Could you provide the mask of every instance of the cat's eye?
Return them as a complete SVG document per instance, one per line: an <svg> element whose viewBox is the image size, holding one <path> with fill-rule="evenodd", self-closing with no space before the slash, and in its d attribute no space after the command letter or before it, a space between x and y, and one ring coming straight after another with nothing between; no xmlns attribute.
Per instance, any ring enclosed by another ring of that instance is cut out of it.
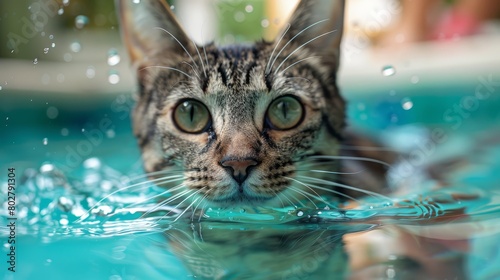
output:
<svg viewBox="0 0 500 280"><path fill-rule="evenodd" d="M211 122L211 117L209 112L205 105L200 102L195 100L189 99L190 100L185 100L179 103L175 109L173 115L173 119L175 124L181 131L194 134L204 132L209 126Z"/></svg>
<svg viewBox="0 0 500 280"><path fill-rule="evenodd" d="M301 122L303 118L304 112L303 106L297 98L290 96L285 96L278 98L271 103L267 111L266 116L266 120L267 124L273 129L280 130L286 130L291 129L295 127Z"/></svg>

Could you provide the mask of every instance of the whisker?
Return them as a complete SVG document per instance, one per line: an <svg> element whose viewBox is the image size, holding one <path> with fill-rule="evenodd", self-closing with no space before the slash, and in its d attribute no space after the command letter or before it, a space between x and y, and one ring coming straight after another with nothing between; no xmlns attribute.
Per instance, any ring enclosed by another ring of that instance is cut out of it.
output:
<svg viewBox="0 0 500 280"><path fill-rule="evenodd" d="M183 44L171 33L165 29L160 27L154 27L154 29L158 29L163 31L170 35L183 49L189 57L196 67L198 70L199 68L197 64L191 55L187 50ZM195 46L196 48L196 45Z"/></svg>
<svg viewBox="0 0 500 280"><path fill-rule="evenodd" d="M299 60L293 63L281 71L279 74L281 74L285 72L290 68L301 62L302 62L306 60L316 58L320 58L320 56L312 56L302 59Z"/></svg>
<svg viewBox="0 0 500 280"><path fill-rule="evenodd" d="M154 183L156 184L165 183L169 180L177 179L175 180L182 179L183 177L183 175L172 175L170 176L157 178L152 180L149 180L137 183L131 185L126 187L125 189L128 189L132 187L147 184ZM122 190L121 188L120 190L118 190L109 194L109 195L107 196L112 195ZM102 199L106 199L106 197Z"/></svg>
<svg viewBox="0 0 500 280"><path fill-rule="evenodd" d="M207 75L204 63L198 48L194 42L193 40L192 42L194 46L195 44L195 48L201 63L203 72L204 72L204 76L206 79Z"/></svg>
<svg viewBox="0 0 500 280"><path fill-rule="evenodd" d="M197 209L200 205L203 201L204 203L205 198L208 196L209 192L208 190L206 194L205 192L205 194L201 199L200 201L193 210L192 212L191 221L195 220L194 219L194 216Z"/></svg>
<svg viewBox="0 0 500 280"><path fill-rule="evenodd" d="M185 64L191 67L194 73L198 78L199 79L201 79L197 72L194 68L193 65L185 61L183 61L182 64Z"/></svg>
<svg viewBox="0 0 500 280"><path fill-rule="evenodd" d="M292 25L288 24L287 27L283 33L280 37L275 46L270 56L267 64L266 65L266 69L265 74L268 75L272 69L269 67L274 54L277 48L288 31Z"/></svg>
<svg viewBox="0 0 500 280"><path fill-rule="evenodd" d="M180 184L172 188L167 189L164 191L160 193L150 197L146 198L142 200L129 205L125 208L127 208L135 207L149 200L155 199L155 198L163 196L169 193L173 193L179 189L186 187L182 184ZM184 178L179 178L181 179L173 180L171 182L181 180Z"/></svg>
<svg viewBox="0 0 500 280"><path fill-rule="evenodd" d="M282 199L280 198L278 193L275 192L277 191L272 190L275 196L280 202L282 206L283 209L285 206L285 205Z"/></svg>
<svg viewBox="0 0 500 280"><path fill-rule="evenodd" d="M300 194L310 201L314 206L317 210L319 208L312 200L309 196L311 194L308 194L308 193L301 190L293 186L289 186L289 188L291 191L295 191L295 192Z"/></svg>
<svg viewBox="0 0 500 280"><path fill-rule="evenodd" d="M174 222L175 222L180 218L181 218L183 214L187 212L194 204L195 203L201 198L199 197L195 199L189 206L185 208L185 210L180 213L173 221ZM187 197L180 203L176 206L176 208L181 205L181 204L192 196L195 195L205 189L207 187L205 187L196 191L192 194ZM170 212L165 215L164 216L164 217L168 215Z"/></svg>
<svg viewBox="0 0 500 280"><path fill-rule="evenodd" d="M337 31L338 30L331 30L333 31L326 32L311 39L306 42L300 46L298 47L292 52L279 64L274 73L276 74L283 64L295 53L307 45L315 40L319 39L319 38L330 34Z"/></svg>
<svg viewBox="0 0 500 280"><path fill-rule="evenodd" d="M185 190L181 192L174 195L173 196L166 199L147 210L141 217L142 218L156 210L169 203L185 195L186 195L193 191L191 190ZM171 212L170 210L169 214Z"/></svg>
<svg viewBox="0 0 500 280"><path fill-rule="evenodd" d="M194 192L190 194L190 195L185 198L179 203L173 208L176 209L180 206L187 200L198 193L205 189L207 187L205 187L196 191L190 190L188 191L192 192ZM163 216L164 217L168 216L172 211L169 211L168 213ZM186 212L188 208L187 208L179 215L181 215ZM198 197L197 201L199 199Z"/></svg>
<svg viewBox="0 0 500 280"><path fill-rule="evenodd" d="M308 185L300 181L293 178L287 177L286 178L296 182L306 187L312 191L315 195L310 194L306 192L304 192L308 195L310 195L321 201L329 206L333 206L331 204L327 202L322 198L321 197L315 190Z"/></svg>
<svg viewBox="0 0 500 280"><path fill-rule="evenodd" d="M361 203L361 201L360 200L348 195L344 193L327 188L322 187L317 185L311 184L310 182L308 183L311 188L322 190L345 198L356 202ZM335 208L337 208L336 206Z"/></svg>
<svg viewBox="0 0 500 280"><path fill-rule="evenodd" d="M305 205L298 199L294 196L289 195L285 194L287 193L281 192L286 199L291 203L289 204L297 208L298 206L303 207L305 207ZM298 204L293 203L290 199L289 197L290 197L295 200Z"/></svg>
<svg viewBox="0 0 500 280"><path fill-rule="evenodd" d="M311 177L299 175L298 177L300 177L307 180L327 185L340 187L342 188L351 190L359 192L376 197L384 199L389 201L393 201L388 197L381 194L355 187L339 183ZM319 187L318 187L318 189L324 189ZM330 190L325 188L324 190Z"/></svg>
<svg viewBox="0 0 500 280"><path fill-rule="evenodd" d="M192 78L192 76L183 71L176 68L164 66L147 66L140 68L139 71L145 70L146 69L155 67L156 68L166 69L176 71L181 73L190 78Z"/></svg>
<svg viewBox="0 0 500 280"><path fill-rule="evenodd" d="M356 146L344 145L340 145L339 148L343 150L350 150L369 151L384 151L399 152L397 149L386 147L366 146Z"/></svg>
<svg viewBox="0 0 500 280"><path fill-rule="evenodd" d="M90 209L86 211L86 213L81 216L82 217L75 222L79 222L85 217L93 210L102 202L112 196L120 192L131 189L132 188L146 184L161 181L167 179L165 178L157 178L159 179L149 180L144 182L133 184L129 186L121 188L110 193L95 203ZM178 178L183 176L181 175L175 175L171 176L166 178ZM140 188L141 190L149 186L144 186Z"/></svg>
<svg viewBox="0 0 500 280"><path fill-rule="evenodd" d="M362 170L355 172L344 172L328 171L324 170L310 169L301 170L303 169L299 170L296 171L309 172L324 173L328 174L345 175L354 175L359 174L365 171L366 170Z"/></svg>
<svg viewBox="0 0 500 280"><path fill-rule="evenodd" d="M206 51L205 45L203 45L203 50L205 58L205 60L207 67L209 66L208 59Z"/></svg>
<svg viewBox="0 0 500 280"><path fill-rule="evenodd" d="M343 156L328 156L320 155L316 155L314 156L310 156L306 158L309 159L327 159L336 160L340 159L347 160L354 160L371 162L378 163L385 166L390 168L392 166L391 165L383 161L370 158L363 157Z"/></svg>
<svg viewBox="0 0 500 280"><path fill-rule="evenodd" d="M147 177L152 176L154 176L160 174L178 173L182 171L183 170L175 170L165 169L167 170L163 170L146 173L132 177L127 178L128 183L129 182Z"/></svg>
<svg viewBox="0 0 500 280"><path fill-rule="evenodd" d="M275 63L277 59L287 46L297 38L297 37L310 28L311 28L319 24L329 20L330 19L323 19L308 26L303 29L295 35L285 44L274 58L273 62L271 63L270 67L272 70L272 67Z"/></svg>

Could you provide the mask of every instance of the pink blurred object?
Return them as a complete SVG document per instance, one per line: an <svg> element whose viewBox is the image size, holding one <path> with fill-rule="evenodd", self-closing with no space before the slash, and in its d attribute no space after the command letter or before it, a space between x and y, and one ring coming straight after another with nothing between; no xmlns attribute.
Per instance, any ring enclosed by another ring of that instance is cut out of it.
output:
<svg viewBox="0 0 500 280"><path fill-rule="evenodd" d="M466 36L472 35L478 32L481 24L480 21L473 17L462 12L453 11L446 14L438 24L436 29L431 36L431 39L438 40L447 40L454 39Z"/></svg>

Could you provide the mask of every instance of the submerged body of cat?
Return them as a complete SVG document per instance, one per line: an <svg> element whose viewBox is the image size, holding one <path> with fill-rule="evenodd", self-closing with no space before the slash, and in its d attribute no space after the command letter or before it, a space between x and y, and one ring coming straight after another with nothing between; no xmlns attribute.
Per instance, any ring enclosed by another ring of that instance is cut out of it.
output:
<svg viewBox="0 0 500 280"><path fill-rule="evenodd" d="M339 60L339 45L341 39L344 1L318 1L308 0L300 3L286 28L274 42L259 42L249 46L233 46L219 47L212 43L204 46L197 46L184 33L167 5L162 1L142 1L138 4L128 1L118 1L124 39L137 74L139 89L138 103L133 114L133 127L141 148L145 168L158 185L172 183L172 174L176 175L178 185L170 188L181 207L228 206L245 205L282 206L324 202L320 195L329 194L344 198L356 197L373 191L380 192L384 185L384 167L375 159L357 155L348 155L341 147L347 143L344 133L345 119L345 104L336 86L336 76Z"/></svg>

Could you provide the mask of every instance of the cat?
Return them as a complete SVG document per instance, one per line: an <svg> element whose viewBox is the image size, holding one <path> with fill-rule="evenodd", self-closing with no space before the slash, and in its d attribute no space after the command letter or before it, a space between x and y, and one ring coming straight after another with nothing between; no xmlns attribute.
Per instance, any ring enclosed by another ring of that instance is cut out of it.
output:
<svg viewBox="0 0 500 280"><path fill-rule="evenodd" d="M299 3L286 28L273 42L261 41L251 45L216 46L213 42L199 47L184 32L167 4L161 1L142 1L138 4L128 1L117 1L123 38L137 76L138 90L137 104L132 116L134 133L138 140L146 172L162 186L161 178L173 170L182 174L182 185L175 189L179 191L177 198L191 201L190 207L201 204L211 206L286 206L325 202L319 195L332 194L338 198L349 199L373 192L384 192L386 167L376 159L384 157L379 154L362 155L362 151L341 149L347 146L356 145L371 146L370 141L344 132L346 104L336 84L342 33L344 1L325 1L307 0Z"/></svg>
<svg viewBox="0 0 500 280"><path fill-rule="evenodd" d="M337 71L339 66L344 4L344 0L301 0L284 29L273 42L262 41L247 45L218 46L213 43L199 46L192 42L182 29L165 1L145 1L117 0L123 38L137 76L138 89L137 104L132 116L134 132L140 147L146 172L157 185L166 187L173 195L159 204L172 204L183 212L211 207L280 206L309 206L328 205L325 195L342 200L355 200L362 195L380 195L388 192L385 174L395 155L377 148L376 142L346 130L346 104L337 86ZM145 246L145 250L166 249L180 259L193 277L200 279L344 279L387 278L390 269L399 273L398 264L406 275L398 275L399 279L432 278L424 258L404 258L416 250L411 242L394 240L383 243L388 249L370 260L372 244L366 247L362 241L351 242L347 251L343 241L354 239L377 243L379 239L367 239L355 233L370 229L372 225L331 225L312 222L304 225L264 227L257 225L235 224L234 228L191 219L188 223L173 223L165 232L168 242L161 240L159 246ZM150 252L148 262L165 277L172 268L160 253ZM442 270L443 275L460 275L456 265ZM394 248L403 258L395 261L390 254Z"/></svg>

